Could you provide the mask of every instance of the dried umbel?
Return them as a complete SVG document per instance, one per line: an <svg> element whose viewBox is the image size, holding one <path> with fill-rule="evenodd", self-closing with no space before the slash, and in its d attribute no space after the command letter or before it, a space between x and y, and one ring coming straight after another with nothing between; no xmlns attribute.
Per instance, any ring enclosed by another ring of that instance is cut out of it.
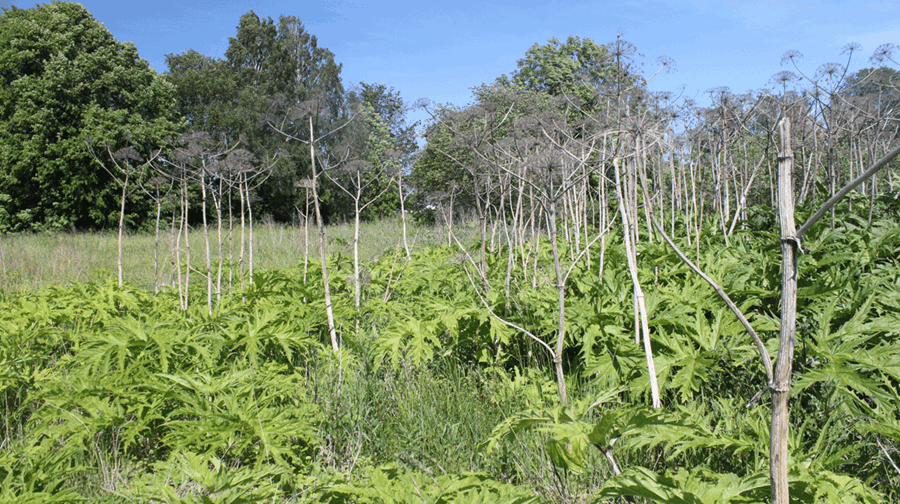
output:
<svg viewBox="0 0 900 504"><path fill-rule="evenodd" d="M256 156L244 149L234 149L226 158L224 164L230 173L238 174L250 172L254 171L257 160Z"/></svg>
<svg viewBox="0 0 900 504"><path fill-rule="evenodd" d="M133 147L129 146L116 151L113 157L118 161L123 161L127 162L134 161L143 162L143 157Z"/></svg>
<svg viewBox="0 0 900 504"><path fill-rule="evenodd" d="M354 176L368 171L372 166L372 164L362 159L353 159L341 164L333 170L339 175L348 176Z"/></svg>
<svg viewBox="0 0 900 504"><path fill-rule="evenodd" d="M163 187L171 183L171 179L161 176L154 176L147 181L146 186L153 188L158 188Z"/></svg>
<svg viewBox="0 0 900 504"><path fill-rule="evenodd" d="M897 48L897 46L891 43L887 43L879 46L876 49L870 60L872 62L882 63L886 60L893 61L893 50Z"/></svg>
<svg viewBox="0 0 900 504"><path fill-rule="evenodd" d="M545 170L551 172L561 167L566 159L565 153L558 149L554 148L549 148L538 152L528 158L528 162L532 167Z"/></svg>
<svg viewBox="0 0 900 504"><path fill-rule="evenodd" d="M799 51L793 50L789 50L784 53L781 60L781 66L788 62L796 63L797 60L801 60L804 56Z"/></svg>
<svg viewBox="0 0 900 504"><path fill-rule="evenodd" d="M800 80L800 77L792 72L788 71L782 71L775 74L770 80L770 82L785 89L792 83Z"/></svg>

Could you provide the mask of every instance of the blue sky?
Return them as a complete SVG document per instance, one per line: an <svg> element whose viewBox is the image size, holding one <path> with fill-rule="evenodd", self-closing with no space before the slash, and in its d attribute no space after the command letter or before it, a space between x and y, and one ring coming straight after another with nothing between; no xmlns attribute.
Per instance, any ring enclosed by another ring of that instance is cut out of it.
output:
<svg viewBox="0 0 900 504"><path fill-rule="evenodd" d="M841 50L851 41L864 46L851 65L851 71L870 66L867 59L879 45L890 42L900 45L900 2L855 0L819 1L764 0L644 0L547 2L462 0L452 2L323 0L319 1L189 1L157 0L153 2L85 0L81 3L121 41L134 41L141 56L160 72L166 71L164 55L194 49L209 56L222 57L241 15L252 9L261 17L298 16L309 33L316 35L320 46L329 48L343 66L342 75L345 85L362 82L392 85L409 102L426 97L435 102L464 105L471 100L470 88L514 70L517 62L533 44L575 35L602 43L611 42L620 33L643 54L643 72L648 76L656 72L660 55L675 60L675 72L657 75L650 83L651 90L681 92L705 104L705 90L726 85L736 94L767 87L773 74L790 67L780 66L781 56L790 49L803 53L802 68L811 75L823 63L847 61ZM20 8L31 7L32 2L12 1Z"/></svg>

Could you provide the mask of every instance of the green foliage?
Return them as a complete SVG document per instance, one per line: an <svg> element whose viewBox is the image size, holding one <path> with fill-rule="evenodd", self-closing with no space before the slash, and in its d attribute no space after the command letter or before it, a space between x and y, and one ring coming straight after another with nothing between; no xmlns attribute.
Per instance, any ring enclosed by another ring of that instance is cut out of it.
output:
<svg viewBox="0 0 900 504"><path fill-rule="evenodd" d="M448 126L438 121L428 127L426 131L427 146L417 157L413 166L410 182L416 190L413 200L412 210L420 212L442 200L448 200L452 197L457 208L471 208L473 204L469 193L473 178L466 168L473 161L474 155L470 150L459 148L453 144L453 133ZM437 114L441 117L452 111L441 109ZM427 224L434 224L434 219L423 222Z"/></svg>
<svg viewBox="0 0 900 504"><path fill-rule="evenodd" d="M900 99L900 90L898 90L898 79L900 79L900 73L892 68L883 66L875 68L864 68L848 76L842 87L841 93L852 100L856 98L867 98L874 101L874 108L881 114L889 114L891 109L897 106Z"/></svg>
<svg viewBox="0 0 900 504"><path fill-rule="evenodd" d="M22 431L23 449L36 468L18 464L3 476L10 481L9 491L21 497L48 488L72 496L60 474L72 473L75 479L124 469L121 465L151 466L170 463L184 468L185 478L225 492L227 488L238 488L233 495L243 497L250 484L266 495L258 480L264 476L289 488L296 472L308 466L311 448L318 443L316 406L311 404L296 365L316 349L316 341L304 332L288 329L289 317L265 301L248 305L224 303L210 316L200 309L184 312L173 310L176 301L169 295L152 296L143 291L106 285L79 285L71 290L51 289L39 294L25 294L7 305L2 348L15 345L20 356L4 380L5 403L18 411L8 425ZM42 473L56 471L55 484L41 483ZM42 439L53 440L53 449L42 457L39 450L51 448ZM201 478L200 467L218 468ZM9 457L26 456L20 451L11 451ZM58 335L54 338L34 338L38 334ZM38 361L34 350L45 355ZM32 349L31 340L42 346Z"/></svg>
<svg viewBox="0 0 900 504"><path fill-rule="evenodd" d="M0 303L0 397L7 412L0 466L1 499L69 502L97 497L174 502L254 502L295 499L304 502L535 502L541 499L603 502L636 496L655 502L765 502L768 498L769 409L765 399L747 408L747 401L766 386L758 353L731 312L662 245L641 244L638 269L644 283L664 408L649 408L643 348L634 342L632 293L620 246L610 239L602 281L587 263L574 266L567 287L567 349L564 360L571 402L560 407L551 363L543 346L487 314L463 268L464 257L450 247L426 247L404 263L402 251L370 263L361 312L354 310L347 257L329 257L335 310L344 348L334 354L328 341L321 284L303 281L301 270L259 271L246 291L222 300L210 315L200 302L181 312L175 295L98 283L4 295ZM814 229L805 244L812 250L800 258L801 292L790 445L792 494L807 502L893 502L897 497L896 454L900 439L900 374L895 351L900 301L896 259L900 254L896 228L883 221L867 226L848 217L842 230ZM778 242L768 233L742 232L729 247L700 255L698 263L728 291L774 352L777 328ZM489 255L487 275L493 287L483 296L492 310L549 343L555 334L555 296L546 241L541 243L536 270L513 269L513 286L538 286L503 290L505 250ZM623 472L615 477L606 456L612 456ZM319 278L313 261L306 278ZM710 250L718 238L702 235Z"/></svg>
<svg viewBox="0 0 900 504"><path fill-rule="evenodd" d="M374 301L371 306L382 318L375 346L376 356L389 362L397 369L402 359L408 359L415 365L431 362L436 355L456 353L464 359L478 353L486 342L485 331L490 325L489 319L472 304L470 292L465 274L457 268L447 268L446 263L455 255L452 248L442 247L415 253L400 278L393 281L391 288L393 301L389 307ZM379 287L386 279L373 279L373 286Z"/></svg>
<svg viewBox="0 0 900 504"><path fill-rule="evenodd" d="M119 42L79 4L55 1L26 10L14 8L4 10L0 19L0 153L0 232L111 227L118 221L116 189L109 175L92 160L85 143L87 139L99 146L110 144L113 151L130 143L143 148L162 145L166 137L174 137L180 127L173 114L174 101L173 88L140 59L134 44ZM138 218L148 209L137 207Z"/></svg>
<svg viewBox="0 0 900 504"><path fill-rule="evenodd" d="M283 222L291 222L296 216L296 208L304 208L303 191L296 188L297 181L310 177L309 147L298 142L284 142L284 137L266 124L283 124L292 122L279 104L315 103L315 108L323 113L315 115L315 137L322 137L347 119L347 102L340 74L342 66L335 62L334 54L326 48L318 46L317 37L307 31L297 16L280 15L276 21L269 17L263 19L251 10L240 18L235 36L229 38L229 46L225 52L226 63L231 69L232 85L236 86L240 94L239 108L230 109L238 119L244 118L238 133L245 139L244 147L261 159L273 160L278 164L273 174L257 191L260 198L257 214L268 214ZM330 135L317 148L327 153L340 142L339 136ZM304 139L309 132L300 128L300 136ZM320 196L327 197L328 191L321 191Z"/></svg>
<svg viewBox="0 0 900 504"><path fill-rule="evenodd" d="M68 503L85 501L73 489L65 487L65 478L84 469L73 460L69 451L58 449L50 437L39 441L35 436L35 442L29 446L8 446L0 452L0 502Z"/></svg>
<svg viewBox="0 0 900 504"><path fill-rule="evenodd" d="M411 156L418 148L415 137L415 128L419 123L407 124L406 119L407 106L404 102L399 92L383 84L373 84L362 82L359 85L360 89L356 93L361 101L371 106L382 123L386 125L394 148L405 158Z"/></svg>
<svg viewBox="0 0 900 504"><path fill-rule="evenodd" d="M250 151L263 165L272 167L271 173L254 191L259 200L254 206L258 215L269 215L281 222L289 222L296 218L297 208L304 208L304 191L297 188L297 182L310 176L310 149L300 142L284 142L284 137L269 126L291 124L296 120L285 110L300 104L311 105L319 111L314 122L315 136L324 137L319 146L319 157L333 151L342 140L342 135L324 135L347 120L352 104L346 95L340 77L341 67L330 50L319 46L316 36L309 33L297 17L281 15L277 20L261 17L251 11L240 17L235 36L230 38L224 59L214 59L192 50L167 56L168 79L176 89L177 109L188 121L194 132L205 131L217 140L224 139L232 146L240 140L240 148ZM331 200L337 189L330 185L319 191L329 209L340 208ZM305 139L307 132L301 128L299 136Z"/></svg>
<svg viewBox="0 0 900 504"><path fill-rule="evenodd" d="M398 139L393 138L388 124L370 103L364 102L359 105L354 119L349 126L352 145L347 145L349 155L354 159L327 172L329 179L340 189L329 203L329 215L350 221L355 220L357 208L361 219L368 220L389 216L400 209L399 194L397 181L401 168L403 155L398 149Z"/></svg>
<svg viewBox="0 0 900 504"><path fill-rule="evenodd" d="M205 131L217 140L224 136L231 144L248 130L255 129L255 125L251 123L252 117L251 111L262 106L263 98L251 87L241 87L227 61L214 59L193 50L180 54L169 54L166 58L168 70L164 77L173 85L175 92L177 113L184 118L193 131Z"/></svg>
<svg viewBox="0 0 900 504"><path fill-rule="evenodd" d="M729 503L767 502L764 496L769 490L768 473L756 473L744 478L731 474L715 474L701 467L690 470L681 468L672 474L660 475L641 467L635 467L627 470L607 482L599 492L599 498L608 498L622 496L633 496L644 497L652 502L674 504Z"/></svg>
<svg viewBox="0 0 900 504"><path fill-rule="evenodd" d="M270 466L261 468L245 467L230 467L218 458L185 453L180 454L174 461L159 465L166 470L166 479L145 475L136 481L134 496L142 500L184 504L245 504L270 501L275 488L271 478L280 472L277 467ZM183 488L193 488L192 492L184 492Z"/></svg>
<svg viewBox="0 0 900 504"><path fill-rule="evenodd" d="M644 497L652 502L671 504L732 503L763 503L771 501L768 472L758 472L742 478L733 474L717 474L699 466L689 470L683 468L661 475L641 467L636 467L625 471L607 482L599 492L599 498L630 496ZM852 477L826 471L814 472L803 469L792 471L789 478L792 500L829 504L852 503L872 503L881 502L877 494Z"/></svg>
<svg viewBox="0 0 900 504"><path fill-rule="evenodd" d="M567 407L540 405L518 411L499 424L483 446L492 454L502 449L524 448L522 439L537 433L549 460L567 474L592 473L608 446L625 470L621 476L607 480L597 499L639 495L658 502L760 502L767 501L768 413L763 406L745 407L747 400L766 386L757 351L733 314L722 305L711 289L664 247L644 244L640 250L641 280L652 287L646 291L657 371L664 397L664 412L628 405L646 401L647 381L642 349L634 343L628 273L613 267L605 268L603 283L576 268L567 292L568 333L581 356L581 374L592 392ZM800 326L792 421L797 428L791 436L792 488L799 499L821 502L882 502L886 497L873 489L890 488L896 477L887 457L896 451L896 355L891 344L897 337L896 228L883 222L855 225L850 217L846 232L813 233L809 245L813 253L801 258ZM778 242L765 232L737 237L727 249L712 242L699 262L739 304L774 353L778 326ZM552 327L553 310L541 310L540 305L552 306L552 295L542 299L530 291L516 293L516 304L533 295L523 311L531 317L515 316L513 321L530 328ZM607 250L607 259L616 265L619 252Z"/></svg>
<svg viewBox="0 0 900 504"><path fill-rule="evenodd" d="M495 481L487 475L475 473L435 476L426 473L414 472L402 466L391 465L374 469L369 475L368 481L364 484L332 486L325 494L325 501L333 504L344 503L373 504L446 504L454 503L517 504L529 504L543 502L540 498L527 489Z"/></svg>
<svg viewBox="0 0 900 504"><path fill-rule="evenodd" d="M563 42L555 38L549 39L546 45L535 44L526 53L525 57L517 62L518 70L512 74L511 79L504 76L497 80L501 86L507 86L511 83L537 92L555 96L567 95L579 100L588 112L596 108L595 100L599 87L611 84L616 79L615 63L606 46L597 44L594 40L571 36Z"/></svg>

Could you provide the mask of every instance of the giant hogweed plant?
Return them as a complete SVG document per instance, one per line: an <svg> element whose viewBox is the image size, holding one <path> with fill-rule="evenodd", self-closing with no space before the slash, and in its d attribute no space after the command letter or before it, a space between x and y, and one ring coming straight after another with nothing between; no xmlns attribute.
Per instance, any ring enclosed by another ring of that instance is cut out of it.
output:
<svg viewBox="0 0 900 504"><path fill-rule="evenodd" d="M852 254L852 243L828 240L834 236L810 243L814 253L799 263L805 277L814 279L801 290L799 297L803 315L798 321L801 327L795 389L800 404L792 414L792 422L800 428L791 438L790 453L795 463L789 479L795 492L802 497L831 502L874 502L879 496L873 489L892 488L882 483L895 479L887 466L889 455L881 446L871 421L879 417L882 437L891 432L882 415L867 414L865 408L876 404L882 412L894 404L896 376L890 376L897 360L897 353L884 342L896 339L896 298L889 290L880 288L886 280L896 276L896 266L870 265L865 257L855 257L870 254L868 246ZM777 330L777 319L757 311L758 319L754 324L764 332ZM875 225L872 230L857 230L855 238L861 234L869 239L880 233ZM727 287L742 296L741 284ZM881 469L873 471L872 462L880 459ZM721 267L724 261L719 258L709 269ZM615 479L604 495L613 487L623 490ZM868 275L865 270L878 271L887 275ZM744 352L744 360L753 361L751 352ZM822 278L833 278L836 282L815 282ZM673 501L658 494L654 499L661 501ZM858 435L863 424L869 436ZM682 323L678 332L690 334ZM884 257L895 257L896 247ZM682 341L678 349L691 348ZM759 308L766 305L764 292L762 298ZM839 270L856 267L848 274ZM766 444L765 436L760 436L762 447ZM847 428L857 433L848 437ZM855 410L847 406L863 404ZM844 404L844 412L834 408ZM634 484L624 494L635 491ZM725 276L726 285L734 280ZM752 257L742 252L741 258Z"/></svg>
<svg viewBox="0 0 900 504"><path fill-rule="evenodd" d="M522 268L513 268L512 288L509 292L499 287L505 283L507 253L502 249L486 255L487 270L483 272L489 284L499 286L478 294L472 286L471 271L466 270L466 254L451 247L436 247L414 253L411 259L396 276L372 273L374 292L384 290L391 303L378 299L370 300L364 310L384 323L376 328L378 335L376 345L380 356L396 367L401 359L409 358L416 364L426 363L436 356L454 353L462 358L488 365L512 361L524 366L547 360L548 354L537 342L485 312L480 303L487 303L492 312L519 326L528 328L545 346L551 344L557 329L555 302L557 294L549 269L553 261L543 237L544 245L535 259L539 267L537 273L542 279L528 278ZM537 288L531 288L532 280L536 282Z"/></svg>
<svg viewBox="0 0 900 504"><path fill-rule="evenodd" d="M467 473L459 475L435 475L398 464L390 464L372 470L364 483L333 485L325 491L320 501L332 504L536 504L544 501L528 489L496 481L488 475L476 473Z"/></svg>
<svg viewBox="0 0 900 504"><path fill-rule="evenodd" d="M798 320L805 337L799 344L799 363L803 373L794 381L804 412L815 418L840 419L840 426L850 432L860 448L844 458L846 472L858 474L878 488L896 489L900 474L896 466L899 420L897 394L900 373L896 343L900 333L900 294L897 283L900 252L900 233L887 222L875 222L872 226L854 228L853 219L848 219L852 233L826 230L820 238L821 247L813 253L808 266L818 282L801 290L797 297L808 306L804 317ZM895 489L890 495L897 497Z"/></svg>
<svg viewBox="0 0 900 504"><path fill-rule="evenodd" d="M320 287L302 282L299 272L259 272L253 286L240 296L221 300L210 314L202 303L192 303L183 311L172 294L149 295L129 286L94 284L18 295L4 302L2 357L12 365L4 376L4 393L13 414L7 417L6 446L0 465L5 500L70 502L85 499L184 502L254 502L302 496L302 500L317 501L331 485L347 485L356 455L335 444L347 440L333 434L334 415L346 406L328 404L328 389L336 387L335 401L340 401L341 388L360 389L354 370L365 365L353 353L380 362L383 355L366 350L369 341L347 332L348 351L330 355ZM491 497L497 502L533 502L535 492L495 482L484 474L439 476L435 503L464 497L476 502ZM365 311L367 321L387 325L404 319L417 304L384 304ZM337 299L335 313L349 322L359 315L356 310L340 310L346 299ZM352 488L377 488L378 480L354 477ZM324 462L350 472L336 477L322 471ZM335 275L334 291L341 295L344 280ZM328 406L327 418L312 401ZM352 494L335 489L328 498ZM463 354L468 346L462 338L457 346ZM402 487L415 499L414 486ZM418 297L433 304L440 297ZM335 366L310 365L324 361L333 362ZM350 456L348 461L330 461L335 457Z"/></svg>
<svg viewBox="0 0 900 504"><path fill-rule="evenodd" d="M767 500L768 486L765 469L768 428L756 405L745 411L741 403L765 386L757 354L733 314L718 304L709 287L695 278L664 249L646 245L642 252L646 282L655 286L647 295L655 336L654 353L659 355L660 381L667 397L668 408L678 410L682 419L679 427L643 420L631 429L619 428L614 436L604 436L604 421L589 409L566 411L539 409L518 413L499 426L491 447L504 437L512 443L511 433L537 428L549 438L547 449L556 465L567 470L582 470L586 451L613 449L621 460L634 461L635 450L661 453L671 470L651 471L636 463L608 481L597 498L634 495L660 502L761 502ZM874 246L853 247L853 243L834 241L833 234L811 243L814 253L800 262L806 278L813 278L800 292L801 303L810 303L799 323L807 335L798 365L796 388L802 406L792 413L798 431L791 437L791 458L800 462L789 477L798 497L830 502L875 502L885 497L874 490L892 487L883 484L897 481L887 445L896 446L896 352L889 345L897 336L896 261L898 252L892 228L878 224L845 236ZM611 276L604 282L575 279L568 311L585 378L606 389L621 386L631 393L617 393L621 400L646 394L647 382L642 376L640 349L633 343L622 282ZM774 350L777 327L777 270L759 237L751 234L734 241L733 249L704 257L703 266L719 277ZM746 423L747 414L754 414L754 429L734 429L735 422ZM695 465L696 472L676 468ZM830 278L834 281L815 283L817 278ZM723 434L734 440L723 444ZM848 264L859 268L847 273ZM732 395L727 405L720 401Z"/></svg>
<svg viewBox="0 0 900 504"><path fill-rule="evenodd" d="M382 276L372 282L373 292L386 292L382 298L370 300L364 310L371 316L376 336L375 344L375 363L388 362L396 369L404 358L416 366L430 362L438 355L454 352L464 358L476 355L486 357L492 342L488 333L488 316L471 303L472 295L466 278L459 264L453 264L456 253L449 247L436 247L413 253L411 259L396 276Z"/></svg>
<svg viewBox="0 0 900 504"><path fill-rule="evenodd" d="M99 285L75 287L70 293L54 290L24 296L7 303L6 317L2 342L4 357L18 349L19 372L4 381L4 393L15 414L7 420L7 445L19 447L4 456L15 460L6 466L4 488L21 498L59 489L62 475L76 473L69 485L93 486L100 480L110 485L121 474L200 456L228 467L246 467L290 487L293 478L307 466L312 447L318 443L316 408L310 404L302 373L302 362L316 351L317 342L303 326L296 330L290 298L279 308L277 300L251 298L251 303L221 303L210 316L203 307L173 310L168 295L151 297L138 290ZM44 334L57 334L56 352L26 352L30 340L43 344L54 339L37 337ZM58 476L54 484L44 483L34 474L45 474L50 466ZM52 444L53 457L38 456ZM43 460L48 467L28 469ZM246 484L258 485L258 481L251 477ZM163 477L158 484L168 485Z"/></svg>
<svg viewBox="0 0 900 504"><path fill-rule="evenodd" d="M303 282L300 272L259 272L245 298L224 299L210 315L201 303L181 312L174 296L103 284L84 284L6 297L0 316L0 356L7 418L0 476L7 499L76 501L97 486L138 499L178 502L248 502L297 493L343 502L377 500L385 491L440 501L445 489L465 487L467 475L432 476L390 465L348 483L317 472L317 461L346 454L352 458L333 465L352 472L356 455L337 444L347 441L328 433L328 422L362 422L340 416L340 403L326 417L311 403L328 387L349 390L368 375L351 373L357 367L407 370L441 365L449 359L488 372L509 395L522 397L527 407L509 412L483 446L485 455L515 461L506 478L559 489L547 494L567 498L581 492L600 502L632 494L658 502L764 502L767 432L763 405L744 406L763 381L757 356L736 321L666 248L643 244L639 272L646 290L665 410L643 408L648 392L642 349L635 342L629 283L616 246L609 246L602 281L587 263L575 265L567 291L566 364L574 400L564 408L554 402L552 372L541 347L484 312L453 248L424 249L403 266L393 261L372 264L361 313L355 311L345 275L331 276L334 305L348 351L330 356L321 285ZM892 226L876 222L870 227L809 235L812 254L802 257L801 312L791 446L793 489L806 500L875 502L895 498L898 422L896 351L898 301L897 238ZM777 325L777 266L768 257L765 235L746 232L721 253L701 255L700 265L721 281L773 349ZM493 309L550 342L555 326L555 288L539 281L538 288L492 289L485 299ZM313 370L308 362L326 355L336 366ZM532 279L516 269L512 285L530 286ZM506 268L492 267L486 272L499 282ZM498 490L514 502L518 489ZM619 465L618 477L609 465L607 454ZM350 328L361 314L360 334Z"/></svg>

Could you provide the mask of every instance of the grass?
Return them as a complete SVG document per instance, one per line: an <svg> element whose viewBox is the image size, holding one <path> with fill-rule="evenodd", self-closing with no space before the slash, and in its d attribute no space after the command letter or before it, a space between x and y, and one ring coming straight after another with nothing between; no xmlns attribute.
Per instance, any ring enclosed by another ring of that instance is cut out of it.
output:
<svg viewBox="0 0 900 504"><path fill-rule="evenodd" d="M352 363L340 365L327 354L307 363L314 386L313 399L322 415L322 445L319 449L320 465L344 474L357 476L367 468L391 462L435 476L473 471L486 473L501 481L536 489L552 502L588 503L592 491L611 475L599 451L589 453L589 470L579 474L555 471L543 448L547 436L540 431L520 432L500 450L488 451L480 446L507 417L531 407L549 407L555 398L546 398L542 391L554 389L553 378L539 370L530 370L513 379L499 367L477 367L451 356L439 357L426 366L412 366L404 359L396 370L387 365L374 370L369 366L364 343ZM598 393L590 384L572 377L572 393L591 395Z"/></svg>
<svg viewBox="0 0 900 504"><path fill-rule="evenodd" d="M79 282L116 280L117 236L114 231L89 233L23 234L0 236L0 291L7 292L38 289L51 285L66 285ZM269 220L254 225L254 269L274 270L291 268L303 263L306 249L312 259L318 258L319 238L314 226L310 226L308 247L304 227L276 224ZM126 235L123 245L123 268L125 281L150 290L154 288L154 261L155 241L153 233L135 233ZM364 223L361 229L360 256L363 263L374 260L402 245L402 225L399 218ZM353 224L340 224L326 227L329 253L350 255L352 251ZM419 225L408 222L408 243L412 249L430 244L446 242L446 231L438 227ZM173 235L164 232L159 237L159 285L171 285L173 274ZM191 265L201 271L205 262L205 247L202 229L196 228L190 232ZM233 238L224 235L223 255L238 261L241 230L235 229ZM213 264L218 253L215 229L210 229L210 235ZM475 236L474 227L457 226L457 231L467 236Z"/></svg>

